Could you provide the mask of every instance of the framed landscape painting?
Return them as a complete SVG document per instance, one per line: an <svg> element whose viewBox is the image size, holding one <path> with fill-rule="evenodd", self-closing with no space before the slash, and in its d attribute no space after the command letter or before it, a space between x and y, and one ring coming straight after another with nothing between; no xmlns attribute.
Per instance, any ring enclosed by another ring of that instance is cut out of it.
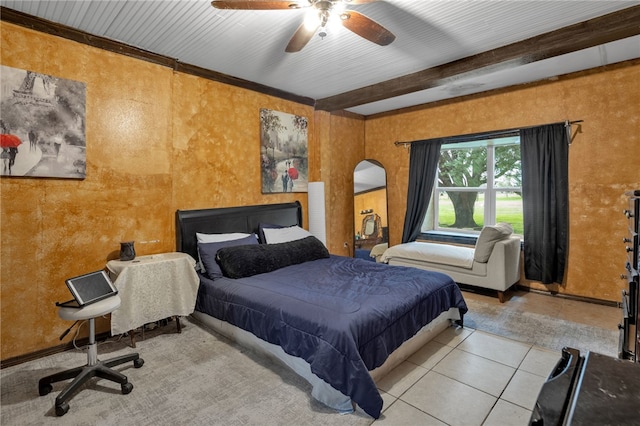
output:
<svg viewBox="0 0 640 426"><path fill-rule="evenodd" d="M304 117L266 109L260 109L261 165L261 177L262 193L307 192L308 180L308 139L307 134L308 120Z"/></svg>
<svg viewBox="0 0 640 426"><path fill-rule="evenodd" d="M85 125L86 85L81 82L60 78L32 71L1 66L0 123L0 138L1 156L0 171L2 176L26 177L43 177L84 179L86 175L86 148Z"/></svg>

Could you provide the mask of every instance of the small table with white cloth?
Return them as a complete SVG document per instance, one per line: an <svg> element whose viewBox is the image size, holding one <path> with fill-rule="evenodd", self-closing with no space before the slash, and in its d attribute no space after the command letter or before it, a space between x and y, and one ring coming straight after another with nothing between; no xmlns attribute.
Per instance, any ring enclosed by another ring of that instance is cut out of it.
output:
<svg viewBox="0 0 640 426"><path fill-rule="evenodd" d="M111 334L115 335L130 332L132 347L136 347L133 330L146 324L170 318L175 316L179 333L181 331L178 317L189 315L194 312L196 298L199 285L199 279L195 269L195 260L186 253L172 252L137 257L131 261L112 260L107 263L107 268L122 301L121 306L111 314Z"/></svg>

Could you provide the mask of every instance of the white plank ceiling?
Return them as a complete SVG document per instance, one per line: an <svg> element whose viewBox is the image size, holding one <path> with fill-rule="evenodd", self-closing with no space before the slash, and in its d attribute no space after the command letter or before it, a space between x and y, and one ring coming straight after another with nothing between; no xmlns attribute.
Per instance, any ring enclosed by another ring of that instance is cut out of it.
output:
<svg viewBox="0 0 640 426"><path fill-rule="evenodd" d="M385 88L381 83L459 60L615 12L637 9L640 1L605 0L414 1L390 0L348 6L374 20L396 35L396 40L388 46L377 46L340 26L328 29L326 37L315 35L301 52L285 54L285 46L303 19L305 10L251 11L214 9L208 0L9 1L0 0L0 6L159 54L192 65L303 97L320 100L373 85ZM640 36L625 37L585 49L524 64L510 62L487 67L483 72L477 71L445 78L428 88L388 98L381 92L375 101L346 106L346 110L365 116L420 104L548 78L640 57Z"/></svg>

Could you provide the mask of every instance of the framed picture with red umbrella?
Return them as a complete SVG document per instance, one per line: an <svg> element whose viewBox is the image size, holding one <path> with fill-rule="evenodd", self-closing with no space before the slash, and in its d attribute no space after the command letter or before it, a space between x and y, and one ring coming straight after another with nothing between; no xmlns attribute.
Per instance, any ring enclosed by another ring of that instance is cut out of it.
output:
<svg viewBox="0 0 640 426"><path fill-rule="evenodd" d="M2 150L2 163L0 170L1 176L84 179L86 175L86 147L85 126L86 84L33 71L14 68L1 65L0 70L0 83L3 88L0 99L0 146Z"/></svg>
<svg viewBox="0 0 640 426"><path fill-rule="evenodd" d="M308 143L307 134L308 120L304 117L267 109L260 109L260 127L261 149L260 156L262 193L307 192L308 184Z"/></svg>

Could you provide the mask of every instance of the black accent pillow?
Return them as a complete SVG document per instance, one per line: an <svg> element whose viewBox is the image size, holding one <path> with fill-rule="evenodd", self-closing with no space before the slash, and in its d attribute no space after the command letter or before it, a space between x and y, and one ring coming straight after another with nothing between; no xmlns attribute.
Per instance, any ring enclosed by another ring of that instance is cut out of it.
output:
<svg viewBox="0 0 640 426"><path fill-rule="evenodd" d="M225 277L236 279L273 271L288 266L319 259L330 257L329 252L322 242L312 236L301 239L284 243L251 245L221 248L217 253L216 259Z"/></svg>
<svg viewBox="0 0 640 426"><path fill-rule="evenodd" d="M258 241L255 234L251 234L250 236L240 239L209 243L197 243L199 256L205 269L205 274L212 280L223 277L223 274L216 260L216 255L219 250L225 247L248 245L258 245Z"/></svg>

